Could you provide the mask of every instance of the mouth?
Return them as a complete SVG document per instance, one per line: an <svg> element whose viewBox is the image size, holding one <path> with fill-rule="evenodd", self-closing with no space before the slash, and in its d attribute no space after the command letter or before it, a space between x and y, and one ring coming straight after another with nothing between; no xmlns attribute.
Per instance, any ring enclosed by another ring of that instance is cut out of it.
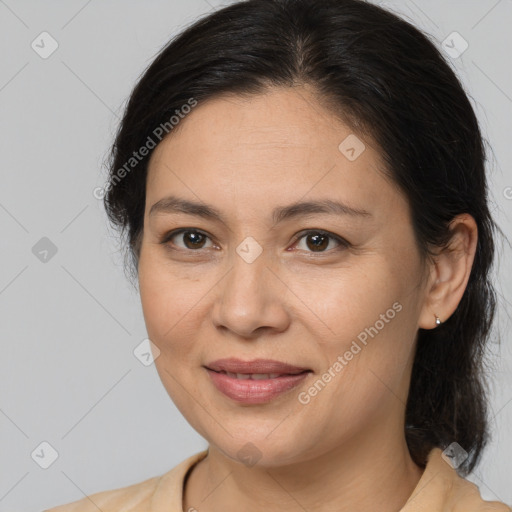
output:
<svg viewBox="0 0 512 512"><path fill-rule="evenodd" d="M265 380L291 376L294 375L300 375L304 373L309 373L311 370L306 370L293 373L235 373L224 371L217 371L207 368L208 369L217 373L226 375L231 378L235 378L241 380Z"/></svg>
<svg viewBox="0 0 512 512"><path fill-rule="evenodd" d="M233 359L225 359L213 362L204 367L207 371L216 389L235 402L246 404L262 404L270 401L300 385L312 371L311 370L272 360L258 360L246 362Z"/></svg>
<svg viewBox="0 0 512 512"><path fill-rule="evenodd" d="M301 367L275 360L267 359L258 359L250 361L245 361L234 358L218 359L210 363L206 367L207 369L218 372L223 372L231 374L244 376L245 375L253 376L257 379L269 378L268 376L275 376L270 378L275 378L282 375L295 375L311 370L305 367Z"/></svg>

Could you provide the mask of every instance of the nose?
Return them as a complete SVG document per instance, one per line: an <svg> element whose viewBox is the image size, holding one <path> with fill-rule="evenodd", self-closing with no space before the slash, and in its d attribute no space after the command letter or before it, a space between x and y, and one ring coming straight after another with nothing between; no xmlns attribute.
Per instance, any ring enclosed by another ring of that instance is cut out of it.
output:
<svg viewBox="0 0 512 512"><path fill-rule="evenodd" d="M286 293L286 285L277 276L276 269L270 268L264 251L256 260L250 263L246 261L235 252L232 267L218 284L217 295L213 309L213 322L217 328L234 334L245 339L254 339L264 334L270 334L274 332L283 332L288 326L290 321L289 312L283 299Z"/></svg>

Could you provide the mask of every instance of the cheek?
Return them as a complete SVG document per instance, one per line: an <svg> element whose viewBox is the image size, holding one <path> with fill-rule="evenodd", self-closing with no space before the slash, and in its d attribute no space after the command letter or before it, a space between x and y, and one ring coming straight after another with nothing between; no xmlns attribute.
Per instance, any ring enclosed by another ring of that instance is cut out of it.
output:
<svg viewBox="0 0 512 512"><path fill-rule="evenodd" d="M316 341L324 355L325 370L331 369L331 374L344 375L337 380L344 393L349 389L355 395L371 395L383 386L375 375L382 376L383 382L400 383L413 347L416 296L412 292L407 269L402 265L402 273L398 270L397 265L382 257L367 258L367 263L336 271L312 281L307 279L302 280L301 297L305 297L315 315L308 315L314 324L309 327L316 335Z"/></svg>
<svg viewBox="0 0 512 512"><path fill-rule="evenodd" d="M195 280L182 272L178 276L175 268L171 268L158 258L148 255L140 260L139 267L139 288L144 318L149 337L160 349L164 353L176 353L192 346L190 341L197 332L201 307L201 300L207 293L209 287L201 281Z"/></svg>
<svg viewBox="0 0 512 512"><path fill-rule="evenodd" d="M311 318L315 318L321 333L325 333L326 341L334 338L343 339L352 338L367 327L374 324L401 296L402 278L395 275L384 258L374 255L362 257L344 268L332 269L324 269L320 272L310 272L304 271L295 275L291 280L291 289L297 298L293 301L302 303L309 308Z"/></svg>

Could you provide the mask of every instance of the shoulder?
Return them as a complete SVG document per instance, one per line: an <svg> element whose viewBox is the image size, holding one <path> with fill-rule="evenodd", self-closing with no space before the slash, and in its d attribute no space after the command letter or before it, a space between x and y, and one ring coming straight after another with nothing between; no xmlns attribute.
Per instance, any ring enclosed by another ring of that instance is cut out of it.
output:
<svg viewBox="0 0 512 512"><path fill-rule="evenodd" d="M136 510L142 512L149 511L149 505L151 497L158 486L159 480L163 477L153 477L142 482L116 489L94 493L79 500L74 502L62 505L49 509L43 512L98 512L99 509L103 512L112 512L122 510L127 512Z"/></svg>
<svg viewBox="0 0 512 512"><path fill-rule="evenodd" d="M451 494L451 498L454 508L453 507L454 512L512 512L512 508L504 503L496 501L486 501L482 499L479 488L473 483L457 475L457 478L452 487Z"/></svg>
<svg viewBox="0 0 512 512"><path fill-rule="evenodd" d="M184 479L188 471L199 461L207 456L208 451L204 450L189 457L163 475L150 478L139 483L112 490L104 491L89 495L77 501L48 509L42 512L98 512L99 509L103 512L156 512L164 509L169 512L182 511L182 496Z"/></svg>
<svg viewBox="0 0 512 512"><path fill-rule="evenodd" d="M412 495L402 510L404 512L413 512L427 510L431 512L437 511L450 512L512 512L512 508L504 503L496 501L486 501L482 499L479 489L475 484L461 477L451 465L444 459L440 448L435 448L430 452L424 473Z"/></svg>

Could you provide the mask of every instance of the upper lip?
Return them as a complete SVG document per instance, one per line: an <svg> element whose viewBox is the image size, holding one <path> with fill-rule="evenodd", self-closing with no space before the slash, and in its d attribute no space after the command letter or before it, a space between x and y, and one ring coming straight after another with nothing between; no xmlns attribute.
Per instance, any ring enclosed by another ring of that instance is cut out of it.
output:
<svg viewBox="0 0 512 512"><path fill-rule="evenodd" d="M309 371L309 369L303 367L299 367L279 361L267 359L258 359L250 361L245 361L234 358L226 358L217 360L206 365L206 368L219 372L224 371L232 373L249 374L268 374L272 373L287 374L297 374L305 371Z"/></svg>

